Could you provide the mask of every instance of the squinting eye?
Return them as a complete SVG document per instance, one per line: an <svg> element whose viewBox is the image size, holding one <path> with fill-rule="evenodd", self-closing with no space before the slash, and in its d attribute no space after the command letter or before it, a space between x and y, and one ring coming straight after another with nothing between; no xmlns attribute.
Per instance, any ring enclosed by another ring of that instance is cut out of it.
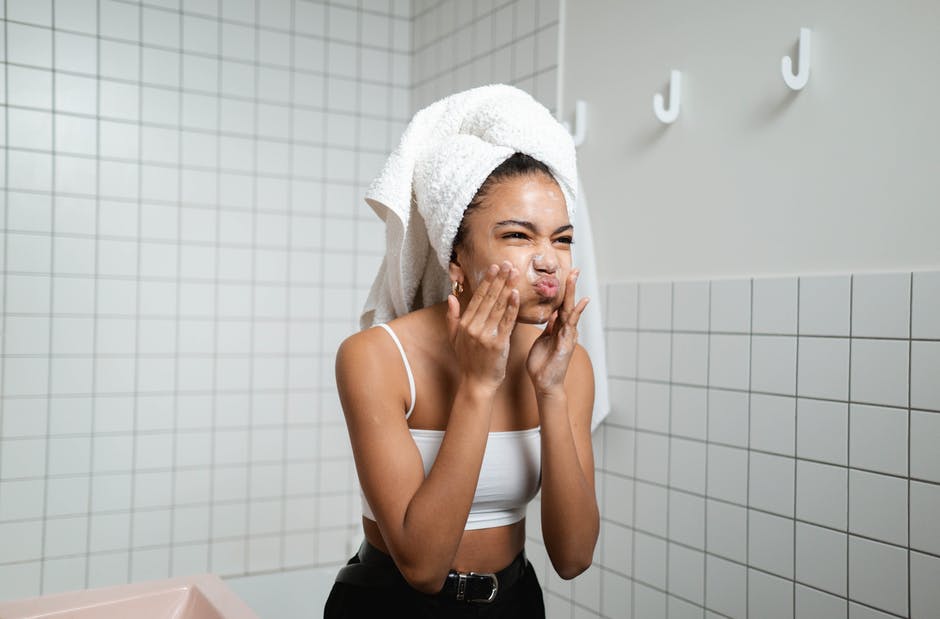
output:
<svg viewBox="0 0 940 619"><path fill-rule="evenodd" d="M574 243L574 241L572 237L568 236L564 237L560 237L556 239L557 242L561 242L569 245Z"/></svg>
<svg viewBox="0 0 940 619"><path fill-rule="evenodd" d="M527 236L523 233L519 232L512 232L504 235L503 238L512 239L525 239L526 237Z"/></svg>

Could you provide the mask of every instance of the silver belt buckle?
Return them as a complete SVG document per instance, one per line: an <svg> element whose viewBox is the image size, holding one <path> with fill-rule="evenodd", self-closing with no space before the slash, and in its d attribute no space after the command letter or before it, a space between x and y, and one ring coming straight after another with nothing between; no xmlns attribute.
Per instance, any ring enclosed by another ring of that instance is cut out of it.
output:
<svg viewBox="0 0 940 619"><path fill-rule="evenodd" d="M491 581L493 586L490 594L488 598L479 598L468 600L472 602L490 603L495 600L498 590L498 579L494 573L482 573L470 572L469 575L488 577Z"/></svg>

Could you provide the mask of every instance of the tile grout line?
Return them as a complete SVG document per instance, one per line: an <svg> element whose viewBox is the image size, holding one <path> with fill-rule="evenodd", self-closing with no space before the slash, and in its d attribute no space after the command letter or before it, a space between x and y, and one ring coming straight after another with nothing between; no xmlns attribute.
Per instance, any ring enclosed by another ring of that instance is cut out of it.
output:
<svg viewBox="0 0 940 619"><path fill-rule="evenodd" d="M293 210L294 189L292 181L286 188L287 212L286 246L287 250L283 344L285 353L282 413L280 491L281 510L280 517L280 541L278 551L278 569L285 569L288 543L287 524L290 500L287 495L288 459L291 389L290 379L292 366L289 352L291 348L292 314L291 305L292 297L291 293L293 274ZM296 80L294 71L296 59L296 3L291 1L289 20L289 74L288 97L289 101L287 123L289 137L287 163L289 174L294 175L294 144L293 140L295 121L295 100Z"/></svg>
<svg viewBox="0 0 940 619"><path fill-rule="evenodd" d="M179 24L179 79L180 95L177 104L177 115L180 125L176 147L177 151L176 196L180 206L180 212L176 219L176 314L174 322L175 338L173 349L173 445L170 465L172 469L170 481L169 540L170 549L167 555L167 576L174 574L173 564L176 558L176 510L177 506L176 495L177 490L176 483L178 475L180 413L179 409L180 391L180 361L186 357L180 354L180 328L182 309L182 297L179 283L183 275L182 259L183 255L183 219L182 215L183 193L183 85L186 80L186 68L184 64L183 41L186 30L186 25L181 6L178 14ZM141 136L141 158L143 158L143 136Z"/></svg>
<svg viewBox="0 0 940 619"><path fill-rule="evenodd" d="M636 508L636 482L634 479L631 484L632 503L631 508L631 568L630 572L631 612L630 619L636 619ZM638 435L636 428L639 415L639 390L634 388L633 423L634 427L633 436L633 473L636 474L637 466L637 455ZM641 323L641 286L637 284L636 289L635 312L635 321L638 328ZM639 365L639 338L634 339L634 371L638 373Z"/></svg>
<svg viewBox="0 0 940 619"><path fill-rule="evenodd" d="M207 19L212 18L224 24L247 27L251 27L253 22L223 17L221 11L217 15L183 10L184 15ZM151 2L144 1L141 5L140 0L111 0L117 3L129 6L140 6L156 12L167 13L175 12L176 10ZM353 45L354 42L344 39L301 33L302 36L330 42ZM385 16L404 21L406 18L378 10L359 9L364 13L379 16ZM281 34L290 34L287 29L270 26L260 26L259 30ZM327 0L305 0L306 3L326 4ZM111 37L114 41L125 42L129 40L116 37ZM347 10L345 6L334 4L333 6ZM34 25L28 22L19 22L11 20L15 23L23 23L27 25ZM69 31L70 32L80 34L87 34L82 31ZM385 49L376 46L375 49ZM374 48L367 45L363 47Z"/></svg>
<svg viewBox="0 0 940 619"><path fill-rule="evenodd" d="M750 607L750 546L751 516L752 512L750 491L751 483L751 462L753 454L751 445L752 429L753 339L754 322L753 318L754 304L754 278L748 278L749 306L748 345L748 375L747 398L747 442L746 449L747 459L745 475L746 479L745 494L746 512L745 535L745 556L748 566L745 570L745 603L744 608L745 616L749 615Z"/></svg>
<svg viewBox="0 0 940 619"><path fill-rule="evenodd" d="M8 149L9 135L9 114L8 95L5 95L3 112L4 134L5 138L2 146L3 158L3 185L1 189L3 196L3 228L2 235L3 241L0 268L0 312L0 335L7 333L8 277L8 267L9 252L8 248L9 196L9 153ZM8 71L7 67L8 49L7 18L6 0L2 0L3 4L3 18L2 22L3 34L3 93L9 93ZM0 391L4 388L6 377L6 337L0 337ZM6 397L0 397L0 432L4 428L6 409ZM0 479L3 479L3 463L0 457ZM2 498L2 489L0 489L0 498Z"/></svg>
<svg viewBox="0 0 940 619"><path fill-rule="evenodd" d="M754 390L753 394L770 396L780 398L786 398L849 405L881 408L902 412L907 411L908 407L904 406L868 401L837 399L819 396L802 395L781 392L759 391ZM671 385L703 390L709 390L726 393L736 393L744 395L748 393L746 389L716 386L693 383L677 383ZM631 381L644 384L665 385L670 385L666 380L643 378L632 376L611 375L612 379ZM940 413L940 410L923 408L913 410L928 413ZM657 431L644 428L644 431L653 432ZM723 444L719 440L716 444ZM724 443L729 445L733 443ZM649 333L645 331L641 333Z"/></svg>
<svg viewBox="0 0 940 619"><path fill-rule="evenodd" d="M168 509L169 525L169 550L167 554L167 575L173 575L174 547L176 532L177 461L178 457L179 425L180 366L180 332L181 296L178 283L175 298L174 341L173 364L174 369L173 384L173 424L171 452L170 504ZM177 199L182 205L183 191L183 132L181 128L178 133L177 148ZM178 215L177 221L176 268L176 280L180 280L182 275L183 217ZM184 21L181 9L178 16L180 50L178 66L180 85L185 81L184 55L182 51L182 42L184 35ZM182 128L183 110L183 95L177 101L177 114ZM141 128L141 135L139 139L141 155L143 159L143 137Z"/></svg>
<svg viewBox="0 0 940 619"><path fill-rule="evenodd" d="M507 45L509 60L508 72L509 78L506 82L512 85L516 85L516 73L515 69L516 63L516 54L514 53L514 47L518 40L516 34L518 25L517 20L517 12L518 4L515 0L506 5L511 14L511 19L512 23L511 27L512 33L510 43ZM454 72L453 68L446 71L449 75L453 76ZM574 619L574 610L572 606L572 619ZM451 91L456 90L452 83ZM572 589L574 586L574 581L572 581ZM455 41L457 37L453 37Z"/></svg>
<svg viewBox="0 0 940 619"><path fill-rule="evenodd" d="M255 98L229 93L221 93L178 86L174 88L160 82L106 77L62 69L54 71L56 74L85 79L96 79L107 84L143 87L164 92L221 98L243 103L253 103ZM64 109L59 113L63 117L73 119L102 120L116 124L139 126L149 129L176 129L177 125L150 119L142 119L138 122L123 116L99 114ZM293 140L272 134L264 136L272 142L286 144L290 142L312 147L326 147L340 151L358 151L378 155L385 151L372 150L368 147L356 148L344 145L310 140ZM201 135L248 139L252 134L229 129L217 131L197 124L182 126L187 130ZM96 156L87 152L64 150L65 155L78 159L99 159L106 162L133 163L137 159L114 154ZM348 115L346 110L311 106L300 103L295 106L299 110L343 116ZM49 109L43 107L18 103L12 103L5 106L12 110L49 113ZM401 120L391 115L383 116L361 113L358 117L390 123ZM16 152L49 154L46 150L28 146L8 146L10 150ZM176 163L160 159L146 159L143 161L156 167L174 168ZM12 67L52 73L51 69L11 62L5 64ZM258 98L259 103L286 107L282 100ZM290 175L265 170L260 177L289 178ZM202 164L188 164L187 169L210 170L215 168ZM354 180L328 179L339 184L354 184ZM251 171L238 168L222 168L226 171L246 173ZM42 190L26 188L18 190L31 193L47 193ZM260 69L285 70L278 67L268 67L261 63L256 63ZM297 178L323 181L327 179L300 175ZM140 49L162 51L154 47L141 44ZM220 63L231 62L220 57L212 57ZM303 75L302 71L298 69L293 73ZM127 202L133 199L124 198Z"/></svg>
<svg viewBox="0 0 940 619"><path fill-rule="evenodd" d="M727 615L707 608L702 605L682 596L665 590L651 582L640 581L640 584L663 594L689 603L693 605L712 616L733 619ZM718 558L765 575L782 580L789 580L776 573L738 561L719 556ZM876 611L881 615L894 618L909 619L892 611L877 607L867 603L851 600L853 604ZM850 601L843 597L814 585L796 581L800 586L828 596L837 598L841 601Z"/></svg>
<svg viewBox="0 0 940 619"><path fill-rule="evenodd" d="M54 237L60 239L116 241L120 242L139 241L156 245L177 245L176 240L159 237L137 237L101 234L97 236L83 233L61 232ZM148 199L148 204L165 206L176 205L196 210L215 211L216 207L190 203L162 203L158 200ZM52 233L15 229L2 230L12 235L53 239ZM45 198L77 197L93 201L98 197L93 194L79 195L63 193L40 192L35 194ZM120 274L101 274L99 278L104 281L135 281L132 276ZM82 279L92 279L95 274L76 272L58 274L62 278ZM210 241L188 240L183 245L193 247L214 248L216 244ZM226 242L218 244L225 249L251 249L250 243ZM140 281L146 282L177 281L167 276L153 275L141 277ZM203 283L212 280L198 275L181 278L185 283ZM308 246L294 249L301 252L312 253L324 251L323 247ZM8 275L36 275L37 271L25 270L9 270ZM130 206L134 206L134 201L106 196L107 201L120 204L125 202ZM283 285L283 282L272 280L258 280L258 284L264 286ZM260 243L255 248L265 250L275 250L282 249L277 246ZM337 221L356 223L362 220L337 216L330 215ZM352 255L350 250L331 248L332 253ZM259 208L258 213L276 215L281 213ZM379 253L362 251L362 255L378 257ZM295 217L306 217L313 219L317 217L296 212ZM242 209L226 209L221 209L233 213L243 212ZM15 193L30 195L28 191L14 190ZM242 280L221 280L226 283L240 282ZM298 282L297 287L303 287L305 282ZM24 314L13 312L14 316Z"/></svg>
<svg viewBox="0 0 940 619"><path fill-rule="evenodd" d="M44 473L46 479L43 485L42 518L41 523L39 569L39 593L43 593L46 585L45 578L47 560L45 551L48 529L49 486L48 477L51 459L51 441L53 377L53 352L55 348L54 335L55 337L54 320L50 317L47 321L47 347L48 355L46 361L46 408L45 462ZM56 226L54 198L50 197L50 227L51 239L49 245L49 271L48 275L49 311L55 306L55 262L56 254L54 241ZM49 32L51 51L51 106L53 119L56 105L55 62L56 43L54 34L55 6L52 2ZM50 181L53 192L58 181L55 146L57 134L54 119L51 126L50 160ZM5 54L4 63L8 60ZM3 18L7 18L5 10ZM8 266L4 264L4 271Z"/></svg>
<svg viewBox="0 0 940 619"><path fill-rule="evenodd" d="M703 546L705 553L703 564L703 616L705 616L708 609L708 572L707 568L708 562L708 524L709 480L709 458L711 445L710 438L710 385L705 388L705 468L705 484L703 500L704 517L703 532ZM707 281L707 290L708 294L706 316L707 331L706 340L706 386L711 384L712 314L712 281Z"/></svg>
<svg viewBox="0 0 940 619"><path fill-rule="evenodd" d="M799 401L800 335L801 280L797 277L796 282L796 332L795 365L793 411L793 458L794 462L793 505L793 569L792 600L794 619L796 619L797 607L797 587L798 543L797 545L798 534L797 530L798 516L798 466L800 461L798 448L799 436Z"/></svg>
<svg viewBox="0 0 940 619"><path fill-rule="evenodd" d="M673 442L672 413L672 387L668 388L667 421L668 434L666 446L667 455L666 468L666 537L667 541L665 545L665 577L666 591L670 591L670 553L671 547L670 524L670 513L672 490L672 446ZM669 341L669 360L668 381L671 386L673 376L673 369L675 352L674 348L675 306L675 282L670 282L670 318ZM668 617L670 605L670 595L666 595L666 613Z"/></svg>
<svg viewBox="0 0 940 619"><path fill-rule="evenodd" d="M851 404L852 386L852 338L854 327L854 289L855 277L853 273L849 275L849 317L848 358L848 381L846 397L849 402L846 406L847 425L846 436L846 463L847 467L846 480L846 608L847 617L851 615L851 519L851 480L852 476L851 459L851 444L852 408Z"/></svg>
<svg viewBox="0 0 940 619"><path fill-rule="evenodd" d="M93 293L92 310L92 330L91 369L91 416L89 462L85 532L85 553L83 583L85 588L90 587L92 526L94 510L93 492L95 475L94 458L97 429L98 397L98 377L97 364L93 361L98 358L98 334L99 320L98 303L99 289L97 273L100 259L99 244L95 241L94 252L95 275L92 280ZM99 158L101 138L100 117L95 122L95 152L96 156L95 173L95 194L94 207L95 213L94 236L98 237L100 232L101 206L100 194L101 182L101 166ZM100 33L100 8L101 0L95 0L96 7L96 73L100 74L101 60L101 41L97 33ZM96 78L95 83L96 94L95 107L96 116L100 116L100 83Z"/></svg>
<svg viewBox="0 0 940 619"><path fill-rule="evenodd" d="M216 476L217 468L216 463L218 442L219 374L219 307L220 291L219 280L221 249L219 229L221 231L221 173L217 170L215 174L215 224L216 234L213 258L213 275L212 360L211 368L212 383L210 393L211 402L208 465L209 469L206 550L206 569L211 572L219 569L214 565L216 504L215 500ZM222 23L219 19L216 23L217 32L216 43L216 73L217 87L221 91L223 78L222 67L222 38L223 32ZM220 93L216 98L216 124L217 138L215 142L215 159L217 167L221 160L221 141L218 137L218 133L221 129L221 111L223 98ZM216 12L221 16L223 0L216 0Z"/></svg>
<svg viewBox="0 0 940 619"><path fill-rule="evenodd" d="M254 447L253 434L257 402L254 391L255 381L256 318L258 313L256 280L258 275L258 201L259 143L262 138L259 134L260 119L258 96L260 88L259 78L260 38L259 26L260 18L260 3L255 2L253 22L249 27L253 33L254 43L252 82L253 99L252 104L252 144L251 217L252 222L251 239L251 260L250 309L251 319L249 329L249 368L248 387L250 392L248 406L248 424L250 429L245 436L247 457L245 469L245 503L244 507L245 521L243 539L243 559L242 574L250 574L251 558L252 500L253 494L252 481L254 470Z"/></svg>
<svg viewBox="0 0 940 619"><path fill-rule="evenodd" d="M321 512L319 505L319 500L322 495L321 481L323 472L322 452L318 451L318 458L314 483L318 506L314 513L315 528L318 532L314 545L315 564L319 562L323 554L323 543L324 537L320 534ZM325 46L322 61L323 73L325 77L321 94L323 106L325 110L329 101L330 85L330 73L329 68L330 50L329 46ZM325 313L325 303L324 294L319 294L317 301L317 308L320 319L317 324L318 328L318 346L322 357L325 332L324 323L322 319ZM318 406L316 420L316 433L320 448L323 444L322 436L323 432L323 411L319 406L323 401L322 395L318 401ZM321 193L320 214L325 215L328 196L326 183L322 183L320 189ZM325 266L324 253L321 249L319 264L318 285L322 287L325 279ZM322 363L318 363L316 382L318 389L323 389L323 374ZM328 134L328 113L323 113L321 120L321 128L324 139ZM327 178L327 159L324 155L320 160L322 178ZM326 241L326 233L325 226L320 226L320 247L324 249ZM324 31L328 31L330 24L330 11L324 11Z"/></svg>
<svg viewBox="0 0 940 619"><path fill-rule="evenodd" d="M919 342L940 342L940 338L930 337L910 338L906 336L857 336L852 339L871 341L906 342L910 339ZM616 332L658 333L667 334L670 330L661 328L645 328L611 327L611 331ZM848 340L851 336L817 333L807 333L799 335L805 338L817 340ZM755 331L754 336L774 338L792 338L796 334L783 332ZM709 332L713 335L740 336L750 335L748 331L722 331L717 330ZM707 331L690 329L678 329L674 331L680 334L703 335L708 333ZM28 234L41 234L34 232L28 232ZM844 402L844 399L839 401Z"/></svg>
<svg viewBox="0 0 940 619"><path fill-rule="evenodd" d="M602 500L598 507L599 515L603 506L606 492L606 484L607 472L609 468L607 464L609 439L609 434L606 427L597 427L601 431L602 459L601 468ZM603 292L603 315L601 328L605 344L605 355L609 348L606 344L609 340L607 327L611 314L611 286L607 283L598 285ZM601 569L607 564L606 542L607 534L603 523L599 518L599 538L601 542L599 564L594 564ZM605 606L605 589L603 573L599 577L599 596L598 605L604 618L608 616L604 614ZM595 499L597 483L596 479L597 461L595 458ZM536 15L538 10L536 5Z"/></svg>
<svg viewBox="0 0 940 619"><path fill-rule="evenodd" d="M132 582L134 563L134 519L138 502L137 495L138 468L137 464L139 435L140 381L141 377L140 368L140 300L141 296L139 283L142 273L141 251L138 244L136 255L135 291L134 320L133 418L132 424L130 491L130 521L128 525L127 564L125 582ZM143 40L143 11L139 10L137 18L138 35L137 108L137 176L136 183L137 233L138 239L142 231L141 215L143 208L143 181L144 167L140 160L142 153L142 126L138 123L143 116L143 80L144 70L143 61L144 57Z"/></svg>
<svg viewBox="0 0 940 619"><path fill-rule="evenodd" d="M912 484L911 479L912 475L911 466L911 437L912 423L911 400L912 384L913 332L914 274L912 271L908 280L908 294L908 334L910 341L908 342L907 401L908 408L907 415L907 545L907 614L912 615L912 588L911 579L912 575L911 562L911 494Z"/></svg>
<svg viewBox="0 0 940 619"><path fill-rule="evenodd" d="M614 524L625 529L634 529L647 536L664 542L668 541L677 546L702 553L708 556L724 560L748 568L748 564L744 561L733 557L730 552L724 554L720 552L703 550L702 548L691 543L672 540L667 540L661 533L638 527L632 527L608 518L602 518L602 522ZM901 544L892 543L872 537L858 534L847 534L853 538L876 543L880 545L903 551L906 547ZM847 535L845 532L832 527L801 519L797 523L841 535ZM917 552L933 559L940 559L940 554L922 550L914 550ZM785 518L779 514L755 509L756 512L779 518ZM775 572L750 564L751 569L761 570L769 574L780 575ZM727 504L727 502L716 499L712 499L718 503ZM844 599L846 596L831 592L834 595ZM607 566L608 571L620 573ZM781 576L782 579L791 580Z"/></svg>

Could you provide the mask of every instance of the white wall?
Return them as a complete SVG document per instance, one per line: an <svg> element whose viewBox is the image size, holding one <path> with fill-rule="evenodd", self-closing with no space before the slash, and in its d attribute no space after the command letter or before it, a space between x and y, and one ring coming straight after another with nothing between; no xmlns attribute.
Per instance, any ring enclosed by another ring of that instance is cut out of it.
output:
<svg viewBox="0 0 940 619"><path fill-rule="evenodd" d="M345 559L360 518L354 469L332 379L336 344L356 327L356 317L381 256L383 229L360 198L410 116L411 6L406 0L326 3L303 0L9 0L3 4L2 217L0 459L0 597L8 598L205 571L227 576L328 564Z"/></svg>
<svg viewBox="0 0 940 619"><path fill-rule="evenodd" d="M598 557L590 573L575 581L575 592L594 583L593 594L574 598L573 616L646 619L660 617L842 618L936 617L940 607L940 532L936 518L940 504L940 388L940 271L867 274L609 283L606 302L612 413L599 429L599 445L595 452L602 526Z"/></svg>
<svg viewBox="0 0 940 619"><path fill-rule="evenodd" d="M204 571L219 573L263 616L286 616L288 600L315 590L313 605L289 604L291 613L318 612L332 572L360 537L357 485L333 382L332 363L336 345L352 330L382 253L383 228L361 197L415 110L454 91L494 82L517 84L554 110L557 97L558 2L552 1L310 0L7 0L3 24L2 218L0 295L4 335L0 369L0 599ZM550 602L564 603L567 583L549 583ZM535 559L546 578L550 568L536 548Z"/></svg>
<svg viewBox="0 0 940 619"><path fill-rule="evenodd" d="M779 3L609 2L570 0L563 9L562 109L569 118L576 99L586 99L590 110L587 140L579 150L579 167L589 201L601 279L606 281L606 320L612 411L595 442L602 529L596 564L573 584L568 613L571 617L812 617L843 618L935 617L940 611L940 536L935 522L940 503L940 395L935 384L940 372L940 250L935 238L940 222L935 164L940 125L932 116L940 91L929 65L940 52L940 10L935 3ZM800 26L813 29L812 71L805 90L789 92L780 75L780 57L793 53ZM652 112L652 94L664 91L671 68L684 72L682 110L674 126L661 125Z"/></svg>
<svg viewBox="0 0 940 619"><path fill-rule="evenodd" d="M413 73L413 110L417 111L438 99L462 90L490 83L505 83L514 85L528 92L552 112L556 109L559 54L559 0L479 0L472 2L460 2L452 0L417 0L415 8Z"/></svg>
<svg viewBox="0 0 940 619"><path fill-rule="evenodd" d="M827 2L731 2L571 0L564 13L563 111L570 113L577 98L587 101L590 113L587 141L579 150L579 167L588 196L603 280L620 280L921 269L940 265L936 230L940 229L940 187L936 173L940 94L934 63L940 52L940 5L930 0L911 1L900 5L875 0ZM802 25L813 29L811 76L803 91L789 91L780 74L781 57L792 54ZM653 114L652 95L666 92L672 68L683 73L681 112L673 126L660 123Z"/></svg>

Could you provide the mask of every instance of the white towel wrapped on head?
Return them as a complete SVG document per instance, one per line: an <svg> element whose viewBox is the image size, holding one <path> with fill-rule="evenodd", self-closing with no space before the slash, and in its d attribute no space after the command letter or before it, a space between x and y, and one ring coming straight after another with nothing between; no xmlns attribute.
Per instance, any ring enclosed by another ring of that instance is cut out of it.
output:
<svg viewBox="0 0 940 619"><path fill-rule="evenodd" d="M516 152L522 152L542 162L550 168L564 195L569 215L572 219L577 199L578 180L575 149L572 137L544 106L523 90L504 84L491 84L456 93L435 102L416 113L405 130L398 145L366 192L366 201L386 225L386 253L360 317L360 328L365 328L443 301L451 289L447 270L453 240L466 207L491 172Z"/></svg>

